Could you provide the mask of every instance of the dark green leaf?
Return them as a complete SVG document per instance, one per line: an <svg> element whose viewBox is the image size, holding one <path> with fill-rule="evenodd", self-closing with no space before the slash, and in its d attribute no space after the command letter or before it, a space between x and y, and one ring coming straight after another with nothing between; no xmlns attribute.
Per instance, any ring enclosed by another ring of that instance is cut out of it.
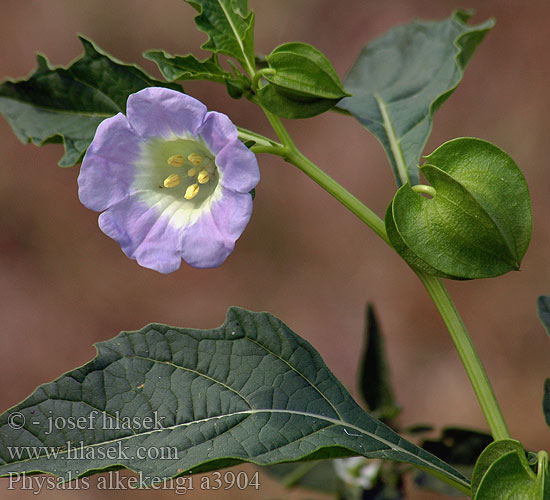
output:
<svg viewBox="0 0 550 500"><path fill-rule="evenodd" d="M251 95L250 81L241 75L241 78L238 79L234 78L225 80L226 88L229 95L234 99L239 99L246 95Z"/></svg>
<svg viewBox="0 0 550 500"><path fill-rule="evenodd" d="M426 450L451 464L467 476L471 475L475 464L479 456L482 452L493 440L491 435L484 432L460 428L451 427L443 429L441 435L436 439L426 439L420 445ZM449 485L419 469L414 475L415 484L419 487L447 495L458 496L461 494Z"/></svg>
<svg viewBox="0 0 550 500"><path fill-rule="evenodd" d="M493 500L497 499L524 500L549 500L547 473L547 457L545 453L540 455L538 475L534 473L527 461L524 450L519 442L511 440L502 440L494 442L486 448L479 458L472 477L472 491L474 500Z"/></svg>
<svg viewBox="0 0 550 500"><path fill-rule="evenodd" d="M289 461L357 455L406 462L432 470L434 474L444 475L462 487L468 487L467 480L447 464L406 440L362 410L328 369L312 346L269 313L255 313L231 307L223 326L210 330L183 329L154 324L135 332L123 332L112 340L98 344L98 356L87 364L38 389L24 401L0 416L0 475L32 471L52 473L66 478L116 467L125 467L143 473L144 477L169 477L181 474L203 472L244 462L266 465ZM68 442L84 451L85 459L68 455ZM165 453L165 459L159 460L145 453L144 449ZM63 429L48 427L50 421L67 422ZM19 429L12 426L14 413L23 424ZM68 422L83 422L82 428L70 429ZM18 459L13 456L14 448L23 453ZM29 450L38 450L38 455L32 459Z"/></svg>
<svg viewBox="0 0 550 500"><path fill-rule="evenodd" d="M85 53L67 68L51 67L45 56L38 55L38 68L28 79L15 82L7 81L0 86L0 112L9 122L18 138L23 142L39 145L55 142L64 142L65 154L59 164L63 166L72 166L80 160L94 136L98 124L105 119L120 112L125 112L127 96L149 86L165 86L178 90L182 90L180 86L155 80L135 65L124 64L107 54L89 40L80 37Z"/></svg>
<svg viewBox="0 0 550 500"><path fill-rule="evenodd" d="M382 421L390 420L396 417L400 412L400 408L396 401L390 378L389 366L387 361L384 344L384 339L372 304L368 304L366 309L365 328L365 345L360 366L360 372L359 389L370 411Z"/></svg>
<svg viewBox="0 0 550 500"><path fill-rule="evenodd" d="M235 58L250 75L254 75L254 13L248 11L248 0L184 0L200 12L195 18L196 26L208 35L209 39L201 48L217 53L221 53Z"/></svg>
<svg viewBox="0 0 550 500"><path fill-rule="evenodd" d="M439 22L423 21L414 21L404 26L395 28L383 36L365 46L344 82L347 90L354 95L339 102L338 107L348 111L381 141L391 162L398 184L404 184L408 178L413 185L418 182L417 163L431 131L433 114L452 93L462 78L464 68L478 45L495 23L491 20L477 26L467 26L469 13L457 11L449 18Z"/></svg>
<svg viewBox="0 0 550 500"><path fill-rule="evenodd" d="M475 430L453 427L448 427L443 430L440 436L436 439L427 439L423 441L422 448L437 456L443 460L454 465L473 466L482 452L493 440L491 435L485 432Z"/></svg>
<svg viewBox="0 0 550 500"><path fill-rule="evenodd" d="M414 424L405 428L404 430L407 434L418 435L424 434L430 432L434 431L434 426L430 424L420 423L418 424Z"/></svg>
<svg viewBox="0 0 550 500"><path fill-rule="evenodd" d="M280 91L290 96L315 98L340 99L349 95L342 85L339 78L332 65L325 55L311 45L299 42L290 42L282 45L273 50L271 54L266 58L270 68L274 70L274 74L266 73L265 78Z"/></svg>
<svg viewBox="0 0 550 500"><path fill-rule="evenodd" d="M550 426L550 378L546 378L544 383L543 404L543 411L546 423L549 428Z"/></svg>
<svg viewBox="0 0 550 500"><path fill-rule="evenodd" d="M435 190L434 197L428 198L417 192L408 183L398 190L386 214L386 228L391 242L398 253L412 266L438 276L459 279L470 279L497 276L518 268L530 241L532 222L529 194L525 179L517 166L507 154L488 142L472 138L459 138L445 143L427 157L427 162L420 169Z"/></svg>
<svg viewBox="0 0 550 500"><path fill-rule="evenodd" d="M537 300L537 314L539 319L543 325L548 335L550 335L550 296L539 296Z"/></svg>

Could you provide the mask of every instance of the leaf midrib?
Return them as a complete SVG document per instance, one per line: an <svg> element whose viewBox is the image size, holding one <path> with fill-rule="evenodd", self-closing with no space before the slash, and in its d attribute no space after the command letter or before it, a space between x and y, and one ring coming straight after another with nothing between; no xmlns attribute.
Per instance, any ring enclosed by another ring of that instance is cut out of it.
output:
<svg viewBox="0 0 550 500"><path fill-rule="evenodd" d="M426 464L426 467L440 471L446 475L450 472L441 468L419 456L379 436L353 424L350 424L342 420L334 419L330 417L294 410L272 409L251 409L242 411L208 417L190 422L186 422L159 429L155 429L137 434L133 434L102 442L89 444L82 447L84 449L107 445L130 439L136 438L166 431L172 431L195 424L201 424L216 419L229 418L242 415L251 416L262 413L278 413L294 415L320 420L328 423L332 426L341 426L345 428L349 428L373 439L381 443L394 451L412 456ZM12 462L6 462L5 465L31 462L43 458L47 458L45 454L40 456ZM58 457L63 455L69 452L69 450L57 452ZM469 487L468 483L454 476L456 480ZM328 427L322 429L316 430L312 434L318 433ZM290 441L291 443L299 440L297 439ZM216 439L217 436L211 439Z"/></svg>
<svg viewBox="0 0 550 500"><path fill-rule="evenodd" d="M249 71L250 75L254 75L255 71L247 57L246 52L245 54L244 46L237 30L229 14L225 8L221 0L217 0L219 5L227 19L231 29L233 32L236 40L239 46L240 50L243 55L243 59L247 66L247 70Z"/></svg>
<svg viewBox="0 0 550 500"><path fill-rule="evenodd" d="M377 103L383 120L383 124L397 169L399 177L403 185L409 181L409 179L407 168L400 145L400 140L397 136L393 127L387 108L386 104L381 95L374 91L373 95Z"/></svg>

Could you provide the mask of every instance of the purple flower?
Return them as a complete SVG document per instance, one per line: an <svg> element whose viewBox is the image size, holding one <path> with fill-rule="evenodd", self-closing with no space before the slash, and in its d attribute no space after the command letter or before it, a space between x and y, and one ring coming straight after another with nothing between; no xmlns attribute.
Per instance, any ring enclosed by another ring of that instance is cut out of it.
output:
<svg viewBox="0 0 550 500"><path fill-rule="evenodd" d="M163 88L152 87L128 96L126 117L121 113L102 121L83 160L78 182L80 200L87 208L101 212L98 224L104 233L119 243L125 254L143 266L165 273L179 269L182 257L191 266L201 268L217 267L224 262L250 219L252 208L251 191L259 181L259 170L255 156L240 142L236 128L226 115L208 111L201 102L183 93Z"/></svg>

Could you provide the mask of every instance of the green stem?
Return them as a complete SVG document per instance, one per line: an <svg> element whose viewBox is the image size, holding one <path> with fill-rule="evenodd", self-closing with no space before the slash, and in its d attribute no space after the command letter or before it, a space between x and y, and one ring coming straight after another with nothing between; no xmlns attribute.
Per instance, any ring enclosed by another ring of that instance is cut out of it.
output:
<svg viewBox="0 0 550 500"><path fill-rule="evenodd" d="M249 141L253 141L257 144L254 145L271 146L277 146L282 147L280 144L262 135L243 128L241 127L237 127L239 139L244 142Z"/></svg>
<svg viewBox="0 0 550 500"><path fill-rule="evenodd" d="M298 151L297 147L284 126L281 121L279 117L275 115L266 109L262 107L263 110L272 127L280 140L284 146L288 148L293 150Z"/></svg>
<svg viewBox="0 0 550 500"><path fill-rule="evenodd" d="M287 161L295 165L347 208L363 222L368 226L381 238L387 243L390 244L388 237L386 233L384 221L379 218L375 213L327 174L313 163L300 152L296 150L291 150L286 156Z"/></svg>
<svg viewBox="0 0 550 500"><path fill-rule="evenodd" d="M267 75L268 76L273 75L277 72L274 69L270 68L265 68L256 72L253 77L251 84L252 88L256 91L258 90L259 83L261 78Z"/></svg>
<svg viewBox="0 0 550 500"><path fill-rule="evenodd" d="M436 189L431 186L417 184L417 185L412 186L412 190L418 193L426 194L432 197L436 196Z"/></svg>
<svg viewBox="0 0 550 500"><path fill-rule="evenodd" d="M510 439L510 434L487 375L469 334L459 314L442 281L438 278L418 270L414 270L428 292L433 301L450 333L453 342L470 380L481 408L485 416L494 439ZM313 163L298 150L279 118L264 109L266 115L284 146L253 146L252 151L277 154L296 166L340 202L369 227L389 245L391 244L386 233L384 221L380 218L365 205Z"/></svg>
<svg viewBox="0 0 550 500"><path fill-rule="evenodd" d="M261 152L275 154L281 156L288 162L296 166L341 203L372 229L389 245L389 241L385 229L384 222L364 204L301 153L297 148L280 119L275 115L264 109L264 111L274 130L284 146L279 148L274 146L270 148L253 146L251 150L257 153Z"/></svg>
<svg viewBox="0 0 550 500"><path fill-rule="evenodd" d="M418 270L414 270L428 292L440 314L448 330L469 378L475 393L495 440L512 439L486 372L465 326L448 292L439 278L427 274Z"/></svg>

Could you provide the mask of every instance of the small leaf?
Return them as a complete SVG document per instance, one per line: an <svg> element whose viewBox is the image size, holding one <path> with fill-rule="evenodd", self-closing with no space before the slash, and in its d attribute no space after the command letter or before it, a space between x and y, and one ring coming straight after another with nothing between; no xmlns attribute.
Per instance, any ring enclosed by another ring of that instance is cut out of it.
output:
<svg viewBox="0 0 550 500"><path fill-rule="evenodd" d="M209 36L208 41L200 47L215 53L221 53L233 57L242 64L243 68L252 76L255 72L254 67L254 13L248 11L248 0L184 0L200 12L195 18L195 22L198 28Z"/></svg>
<svg viewBox="0 0 550 500"><path fill-rule="evenodd" d="M144 52L144 57L156 63L163 76L169 81L186 80L208 80L222 83L228 78L232 78L231 74L223 69L219 62L216 54L212 54L210 58L200 61L194 55L179 56L175 56L163 51L157 51L152 50Z"/></svg>
<svg viewBox="0 0 550 500"><path fill-rule="evenodd" d="M449 463L454 465L473 466L482 452L493 440L491 435L485 432L469 429L454 427L448 427L443 429L440 436L436 439L427 439L423 441L422 448L439 457Z"/></svg>
<svg viewBox="0 0 550 500"><path fill-rule="evenodd" d="M66 478L123 467L143 473L145 483L152 477L166 478L189 473L200 473L245 462L267 465L283 462L355 455L406 462L429 469L467 488L468 481L450 466L401 437L382 423L365 413L328 369L312 346L269 313L255 313L231 307L223 326L210 330L183 329L154 324L135 332L124 332L112 340L98 344L98 355L94 360L48 384L43 385L24 401L0 416L0 476L23 472L45 472ZM78 456L68 456L68 442L82 450ZM161 450L165 459L154 459Z"/></svg>
<svg viewBox="0 0 550 500"><path fill-rule="evenodd" d="M404 431L405 433L415 435L420 435L434 431L434 426L430 424L420 423L418 424L414 424L405 428Z"/></svg>
<svg viewBox="0 0 550 500"><path fill-rule="evenodd" d="M212 54L211 57L203 61L198 60L195 56L191 55L181 56L173 56L164 51L145 51L144 57L155 62L158 66L162 74L168 81L189 80L207 80L225 84L231 97L236 98L242 97L245 92L250 91L250 81L243 75L239 74L236 76L229 72L224 70L220 64L216 54Z"/></svg>
<svg viewBox="0 0 550 500"><path fill-rule="evenodd" d="M345 90L333 66L323 53L309 44L298 42L290 42L282 45L273 50L271 54L266 58L270 68L276 71L273 75L267 73L265 78L280 91L290 96L332 99L339 99L350 95Z"/></svg>
<svg viewBox="0 0 550 500"><path fill-rule="evenodd" d="M477 47L495 23L491 20L476 26L469 26L465 23L472 14L457 10L451 17L442 21L414 21L404 26L395 28L364 47L344 83L347 90L354 95L339 102L338 107L349 112L380 140L391 162L398 185L406 183L408 178L413 185L418 182L417 163L431 131L433 114L453 92L462 78L465 67Z"/></svg>
<svg viewBox="0 0 550 500"><path fill-rule="evenodd" d="M97 127L101 121L120 112L125 112L127 96L149 86L164 86L178 90L182 90L180 86L156 80L136 66L122 63L103 51L91 41L80 37L85 53L67 68L52 67L44 56L38 55L38 68L28 79L15 82L7 81L0 85L0 112L9 122L18 138L23 142L38 145L63 142L65 147L65 155L58 164L62 166L72 166L80 160L94 136Z"/></svg>
<svg viewBox="0 0 550 500"><path fill-rule="evenodd" d="M538 478L531 468L526 458L524 450L519 442L511 440L502 440L494 442L486 448L480 456L475 468L472 479L472 491L474 500L516 499L521 500L548 500L547 481L547 461L545 462L542 455L539 464Z"/></svg>
<svg viewBox="0 0 550 500"><path fill-rule="evenodd" d="M543 412L545 419L546 425L550 428L550 379L546 378L544 383L543 398Z"/></svg>
<svg viewBox="0 0 550 500"><path fill-rule="evenodd" d="M386 356L383 336L372 304L368 304L366 310L365 333L365 345L360 366L360 374L359 389L370 411L383 421L390 420L396 417L400 412L400 408L396 401L391 382L388 362Z"/></svg>
<svg viewBox="0 0 550 500"><path fill-rule="evenodd" d="M386 227L389 238L397 252L413 267L438 276L456 279L471 279L497 276L518 268L530 241L532 222L529 194L525 179L517 166L507 154L488 142L472 138L459 138L445 143L427 157L427 162L420 169L435 191L432 198L426 198L407 184L398 190L386 213Z"/></svg>
<svg viewBox="0 0 550 500"><path fill-rule="evenodd" d="M467 476L471 475L475 464L479 456L486 447L493 442L492 436L484 432L468 429L452 427L448 427L443 430L437 439L426 439L421 444L422 448L451 464ZM447 495L460 496L458 491L439 479L428 474L422 470L417 470L414 474L414 480L416 485L421 488L426 489Z"/></svg>
<svg viewBox="0 0 550 500"><path fill-rule="evenodd" d="M539 296L537 300L537 314L539 319L543 325L548 335L550 336L550 296Z"/></svg>

